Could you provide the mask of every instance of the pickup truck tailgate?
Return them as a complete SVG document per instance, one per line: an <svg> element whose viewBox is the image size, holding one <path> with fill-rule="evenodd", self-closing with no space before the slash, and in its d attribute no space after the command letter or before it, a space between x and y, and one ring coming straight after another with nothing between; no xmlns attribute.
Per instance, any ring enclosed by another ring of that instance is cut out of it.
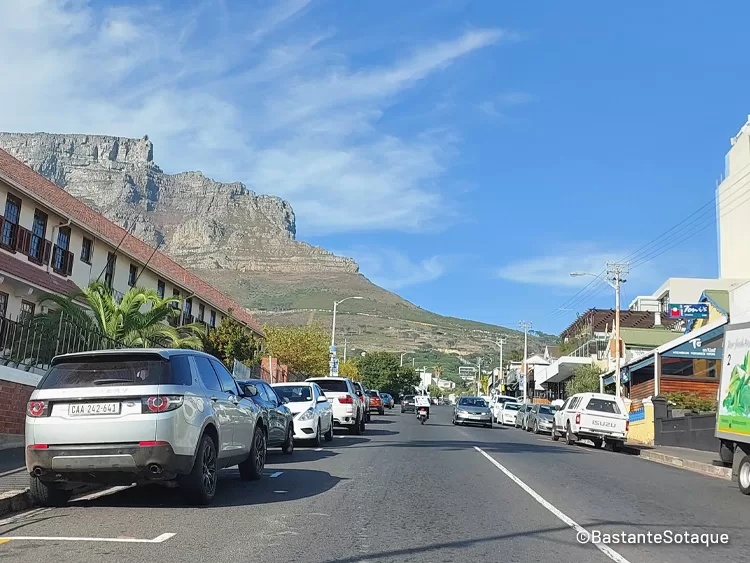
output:
<svg viewBox="0 0 750 563"><path fill-rule="evenodd" d="M584 411L581 415L580 423L579 427L581 432L589 432L616 437L625 437L627 429L627 417L621 414L599 412L593 413L589 411Z"/></svg>

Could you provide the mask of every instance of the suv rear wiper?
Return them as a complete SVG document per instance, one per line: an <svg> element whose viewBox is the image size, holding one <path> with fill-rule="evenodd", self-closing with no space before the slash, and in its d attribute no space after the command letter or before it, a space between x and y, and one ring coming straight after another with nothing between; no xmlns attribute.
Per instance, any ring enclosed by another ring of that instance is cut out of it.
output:
<svg viewBox="0 0 750 563"><path fill-rule="evenodd" d="M120 378L111 378L109 379L102 379L94 380L92 384L96 385L123 384L135 383L132 380Z"/></svg>

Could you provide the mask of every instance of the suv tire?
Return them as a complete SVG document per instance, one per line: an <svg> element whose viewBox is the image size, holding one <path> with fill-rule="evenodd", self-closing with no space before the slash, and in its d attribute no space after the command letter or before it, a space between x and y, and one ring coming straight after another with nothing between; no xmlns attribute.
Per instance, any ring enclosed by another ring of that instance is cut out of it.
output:
<svg viewBox="0 0 750 563"><path fill-rule="evenodd" d="M191 504L200 505L206 505L210 504L214 497L216 492L218 477L217 452L216 446L211 436L203 434L197 450L193 466L190 473L184 478L184 485L186 489L186 496Z"/></svg>
<svg viewBox="0 0 750 563"><path fill-rule="evenodd" d="M560 434L557 433L557 431L556 427L553 421L553 424L551 432L551 439L554 441L558 441L560 437Z"/></svg>
<svg viewBox="0 0 750 563"><path fill-rule="evenodd" d="M361 434L361 424L359 416L357 416L357 417L354 424L353 425L349 427L349 434L353 435L357 435Z"/></svg>
<svg viewBox="0 0 750 563"><path fill-rule="evenodd" d="M261 427L256 425L251 450L246 460L238 465L241 480L247 481L252 480L260 480L264 469L267 451L267 442L265 432Z"/></svg>
<svg viewBox="0 0 750 563"><path fill-rule="evenodd" d="M62 489L55 483L46 483L35 476L31 476L30 481L30 494L35 504L44 507L61 507L67 504L72 495L72 490Z"/></svg>
<svg viewBox="0 0 750 563"><path fill-rule="evenodd" d="M290 424L287 430L287 435L285 440L282 445L282 451L284 454L291 455L294 450L293 426L294 425ZM320 428L320 423L318 423L318 428Z"/></svg>
<svg viewBox="0 0 750 563"><path fill-rule="evenodd" d="M566 428L566 435L565 433L566 444L570 445L574 445L577 441L577 437L573 434L571 429L570 422L568 422Z"/></svg>
<svg viewBox="0 0 750 563"><path fill-rule="evenodd" d="M329 429L324 435L324 440L328 442L332 441L334 437L333 430L334 425L333 424L333 420L331 420L331 423Z"/></svg>

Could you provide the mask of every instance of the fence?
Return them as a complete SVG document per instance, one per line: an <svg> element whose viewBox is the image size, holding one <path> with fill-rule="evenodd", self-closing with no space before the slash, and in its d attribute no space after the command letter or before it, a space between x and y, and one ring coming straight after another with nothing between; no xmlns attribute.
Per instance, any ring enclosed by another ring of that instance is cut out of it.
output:
<svg viewBox="0 0 750 563"><path fill-rule="evenodd" d="M0 364L34 372L46 370L52 358L60 354L105 349L123 348L121 343L88 328L81 327L68 317L61 314L56 317L31 317L23 314L15 320L9 317L0 318Z"/></svg>

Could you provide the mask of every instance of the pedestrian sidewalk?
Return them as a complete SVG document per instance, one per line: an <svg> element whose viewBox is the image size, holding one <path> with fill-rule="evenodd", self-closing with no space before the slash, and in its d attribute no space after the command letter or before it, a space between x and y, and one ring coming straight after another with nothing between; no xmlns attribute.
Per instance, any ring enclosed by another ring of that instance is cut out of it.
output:
<svg viewBox="0 0 750 563"><path fill-rule="evenodd" d="M10 448L0 450L0 516L8 513L27 509L32 505L28 494L29 476L25 468L24 447Z"/></svg>
<svg viewBox="0 0 750 563"><path fill-rule="evenodd" d="M685 448L666 446L649 446L633 443L627 443L624 449L626 453L637 455L644 459L684 469L719 478L731 480L732 469L723 465L719 459L718 453L704 451Z"/></svg>

